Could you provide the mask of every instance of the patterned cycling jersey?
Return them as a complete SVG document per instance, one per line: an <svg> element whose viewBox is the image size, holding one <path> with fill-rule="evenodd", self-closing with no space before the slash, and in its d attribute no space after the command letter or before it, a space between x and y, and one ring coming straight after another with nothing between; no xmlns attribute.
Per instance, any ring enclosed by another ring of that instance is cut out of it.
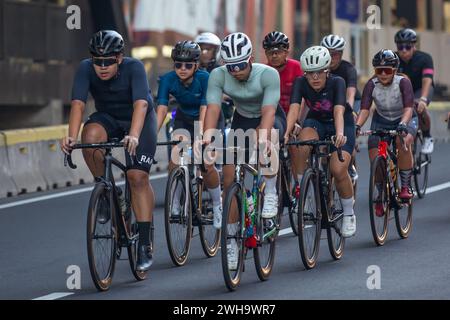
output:
<svg viewBox="0 0 450 320"><path fill-rule="evenodd" d="M346 93L345 80L331 74L326 83L325 88L318 92L311 87L305 77L297 78L294 87L291 99L291 104L301 104L303 98L310 110L307 117L309 119L314 119L322 121L334 121L334 107L338 105L346 107L346 113L351 113L351 109L346 104Z"/></svg>
<svg viewBox="0 0 450 320"><path fill-rule="evenodd" d="M399 119L403 116L404 108L412 108L414 104L414 92L410 81L406 78L402 76L396 75L391 85L387 86L382 85L376 77L370 80L366 85L364 89L361 106L361 110L370 110L373 102L375 102L376 110L379 116L389 121L394 121Z"/></svg>

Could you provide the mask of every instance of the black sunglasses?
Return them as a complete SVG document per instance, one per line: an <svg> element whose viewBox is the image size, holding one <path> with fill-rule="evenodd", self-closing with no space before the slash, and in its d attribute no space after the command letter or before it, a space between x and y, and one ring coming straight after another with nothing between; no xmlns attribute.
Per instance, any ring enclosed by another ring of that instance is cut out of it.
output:
<svg viewBox="0 0 450 320"><path fill-rule="evenodd" d="M410 51L413 47L413 45L409 44L398 44L397 47L399 51L403 51L405 50Z"/></svg>
<svg viewBox="0 0 450 320"><path fill-rule="evenodd" d="M116 58L104 58L106 59L97 58L93 57L93 64L97 66L104 67L108 67L117 63L118 63L118 59Z"/></svg>
<svg viewBox="0 0 450 320"><path fill-rule="evenodd" d="M178 69L182 69L184 64L184 67L188 70L190 70L194 68L195 67L195 63L187 63L179 62L175 62L174 65L175 68Z"/></svg>
<svg viewBox="0 0 450 320"><path fill-rule="evenodd" d="M249 66L249 62L247 60L246 62L242 62L234 64L227 64L226 67L229 73L239 72L245 70Z"/></svg>

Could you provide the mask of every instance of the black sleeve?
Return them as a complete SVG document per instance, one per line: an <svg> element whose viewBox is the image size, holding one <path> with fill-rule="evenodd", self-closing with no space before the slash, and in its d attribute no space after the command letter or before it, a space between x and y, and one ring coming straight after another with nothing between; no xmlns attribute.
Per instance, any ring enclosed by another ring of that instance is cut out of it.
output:
<svg viewBox="0 0 450 320"><path fill-rule="evenodd" d="M81 62L76 73L72 89L72 101L77 100L82 101L86 104L89 92L90 83L89 76L89 68L93 67L86 60Z"/></svg>
<svg viewBox="0 0 450 320"><path fill-rule="evenodd" d="M303 79L302 77L298 77L295 81L294 84L291 97L291 104L300 104L302 103L303 95L304 95L303 88L304 88L302 84L303 83Z"/></svg>
<svg viewBox="0 0 450 320"><path fill-rule="evenodd" d="M349 67L347 69L347 87L350 88L357 88L357 72L355 67L351 65L349 65Z"/></svg>
<svg viewBox="0 0 450 320"><path fill-rule="evenodd" d="M337 78L334 78L335 85L334 86L335 90L334 91L334 106L338 105L342 106L346 106L347 97L346 99L346 85L345 80L340 77L335 77Z"/></svg>

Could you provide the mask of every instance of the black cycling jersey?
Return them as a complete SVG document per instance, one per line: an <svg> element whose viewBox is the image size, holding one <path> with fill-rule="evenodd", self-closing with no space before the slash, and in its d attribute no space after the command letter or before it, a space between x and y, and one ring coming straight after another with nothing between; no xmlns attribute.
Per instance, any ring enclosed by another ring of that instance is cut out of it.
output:
<svg viewBox="0 0 450 320"><path fill-rule="evenodd" d="M355 67L349 62L344 60L343 59L339 66L336 70L331 70L331 74L338 76L344 79L346 83L346 87L349 88L356 88L357 92L356 90L355 100L361 100L361 94L358 89L357 86L357 71Z"/></svg>
<svg viewBox="0 0 450 320"><path fill-rule="evenodd" d="M400 59L400 63L399 72L407 75L410 79L412 83L414 92L419 91L422 87L422 82L423 78L429 78L434 79L434 66L432 57L428 54L421 51L416 51L413 56L411 60L407 63Z"/></svg>
<svg viewBox="0 0 450 320"><path fill-rule="evenodd" d="M117 120L126 121L131 121L133 113L133 108L134 102L145 99L148 103L148 111L154 108L153 101L149 87L144 65L139 60L125 57L119 67L117 76L107 81L101 80L96 73L91 59L87 59L81 62L75 77L72 92L72 100L79 100L86 103L89 91L94 99L97 111L109 114Z"/></svg>
<svg viewBox="0 0 450 320"><path fill-rule="evenodd" d="M308 119L310 118L322 121L332 121L334 118L334 106L339 105L346 107L346 113L351 113L352 111L346 103L346 88L344 79L337 76L331 75L327 80L325 88L319 92L315 91L309 84L306 78L304 77L297 78L295 82L291 98L291 104L301 104L303 98L310 110L307 117Z"/></svg>

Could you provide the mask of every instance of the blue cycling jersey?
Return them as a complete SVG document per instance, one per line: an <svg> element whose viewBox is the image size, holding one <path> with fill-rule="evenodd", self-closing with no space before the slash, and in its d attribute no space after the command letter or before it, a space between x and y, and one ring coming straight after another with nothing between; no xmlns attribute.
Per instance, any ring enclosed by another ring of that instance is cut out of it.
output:
<svg viewBox="0 0 450 320"><path fill-rule="evenodd" d="M102 81L95 72L91 58L81 62L75 77L72 92L72 100L79 100L86 103L89 92L90 92L95 101L95 106L97 111L107 113L117 120L128 121L132 120L134 102L141 100L147 101L149 106L148 111L152 110L154 106L144 66L139 60L131 58L125 57L119 66L118 75L107 81Z"/></svg>
<svg viewBox="0 0 450 320"><path fill-rule="evenodd" d="M195 118L199 117L200 111L200 106L207 106L206 95L208 84L209 74L199 69L194 75L192 83L188 86L184 86L174 70L160 77L159 87L157 101L158 99L158 105L163 105L168 106L169 102L169 95L172 95L177 101L179 105L179 109L186 115Z"/></svg>

